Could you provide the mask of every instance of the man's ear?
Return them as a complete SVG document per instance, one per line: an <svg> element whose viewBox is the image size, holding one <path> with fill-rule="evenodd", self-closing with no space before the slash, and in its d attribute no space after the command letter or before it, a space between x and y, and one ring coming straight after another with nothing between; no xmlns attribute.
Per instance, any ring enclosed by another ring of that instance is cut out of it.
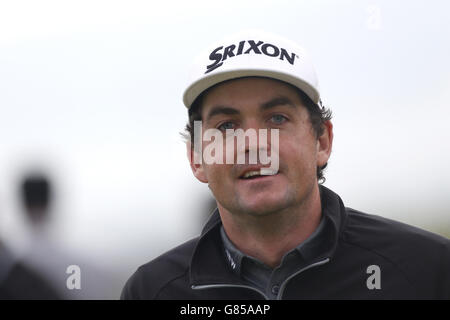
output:
<svg viewBox="0 0 450 320"><path fill-rule="evenodd" d="M208 183L204 170L203 165L198 163L195 163L194 158L194 153L195 151L193 149L190 141L186 141L186 147L187 155L190 165L192 171L194 175L199 181L204 183ZM197 157L200 158L202 157Z"/></svg>
<svg viewBox="0 0 450 320"><path fill-rule="evenodd" d="M333 124L328 119L323 125L324 129L323 133L319 138L318 136L317 145L317 166L320 167L326 164L330 156L332 150L333 138Z"/></svg>

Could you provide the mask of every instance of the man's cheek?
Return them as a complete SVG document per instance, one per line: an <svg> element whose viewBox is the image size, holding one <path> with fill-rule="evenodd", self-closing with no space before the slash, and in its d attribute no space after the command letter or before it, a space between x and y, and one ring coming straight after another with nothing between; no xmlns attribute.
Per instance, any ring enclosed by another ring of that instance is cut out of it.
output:
<svg viewBox="0 0 450 320"><path fill-rule="evenodd" d="M218 181L226 179L226 176L229 175L229 171L230 171L225 164L215 164L211 165L206 165L205 167L205 171L211 180Z"/></svg>

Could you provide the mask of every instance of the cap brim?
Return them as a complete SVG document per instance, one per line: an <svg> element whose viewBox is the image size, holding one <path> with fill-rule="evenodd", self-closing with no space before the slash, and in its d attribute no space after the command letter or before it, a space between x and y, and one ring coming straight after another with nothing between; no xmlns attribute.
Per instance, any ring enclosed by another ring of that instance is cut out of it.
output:
<svg viewBox="0 0 450 320"><path fill-rule="evenodd" d="M246 77L265 77L286 82L302 90L316 105L320 99L319 92L305 81L297 77L284 73L271 70L251 69L240 69L238 70L229 70L215 73L209 76L207 76L191 84L185 91L183 95L183 101L186 107L189 109L195 100L202 92L215 85L228 80Z"/></svg>

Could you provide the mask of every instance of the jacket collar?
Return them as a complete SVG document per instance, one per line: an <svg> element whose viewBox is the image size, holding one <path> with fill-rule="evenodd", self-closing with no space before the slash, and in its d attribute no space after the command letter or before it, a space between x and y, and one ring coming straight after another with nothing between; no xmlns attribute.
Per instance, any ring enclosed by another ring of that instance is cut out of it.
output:
<svg viewBox="0 0 450 320"><path fill-rule="evenodd" d="M203 229L191 259L190 270L190 275L191 285L224 284L242 284L241 280L228 266L223 245L220 234L221 219L217 207ZM312 263L327 258L332 259L338 243L338 240L345 224L346 212L344 205L340 197L335 193L329 189L319 185L323 217L326 221L325 231L328 236L322 241L318 242L305 243L304 252L305 258Z"/></svg>

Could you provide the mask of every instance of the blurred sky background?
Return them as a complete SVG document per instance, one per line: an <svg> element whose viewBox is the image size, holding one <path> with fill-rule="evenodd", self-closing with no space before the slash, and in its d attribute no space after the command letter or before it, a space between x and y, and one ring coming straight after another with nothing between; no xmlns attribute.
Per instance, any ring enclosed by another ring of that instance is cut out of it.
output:
<svg viewBox="0 0 450 320"><path fill-rule="evenodd" d="M133 1L45 1L0 0L0 237L17 252L24 252L30 241L17 196L17 180L28 170L38 168L50 172L58 191L54 211L54 219L49 229L52 238L63 248L83 255L101 267L115 273L118 289L112 296L119 296L121 287L137 267L170 248L195 236L208 216L211 198L207 187L194 179L185 156L185 147L179 134L188 118L181 99L191 61L205 47L223 37L246 28L259 28L291 38L307 49L316 67L323 101L334 113L334 147L326 174L326 185L342 197L346 206L406 222L450 237L450 152L448 127L450 92L450 4L445 1L287 1Z"/></svg>

